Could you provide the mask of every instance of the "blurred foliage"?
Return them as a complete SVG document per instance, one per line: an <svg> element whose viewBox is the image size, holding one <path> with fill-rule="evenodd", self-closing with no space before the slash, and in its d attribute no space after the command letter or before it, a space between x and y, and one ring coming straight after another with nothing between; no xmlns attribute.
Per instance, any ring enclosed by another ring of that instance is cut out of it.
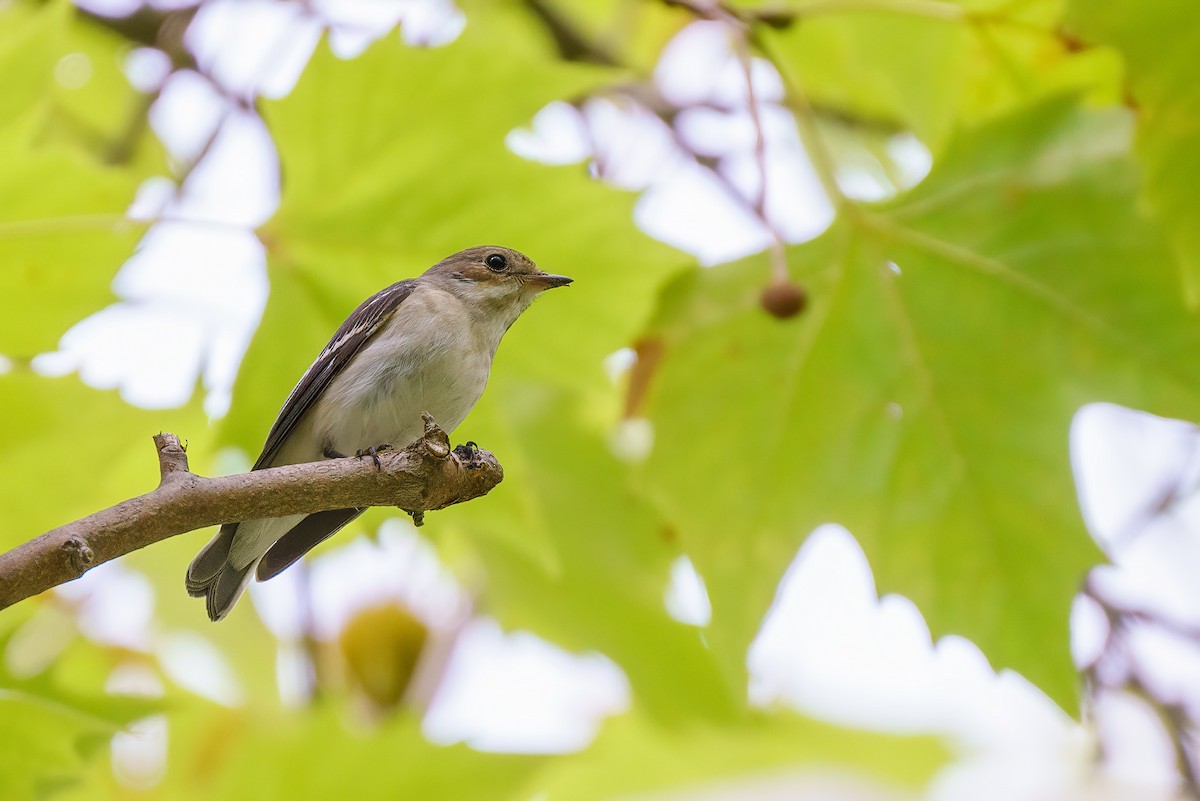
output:
<svg viewBox="0 0 1200 801"><path fill-rule="evenodd" d="M651 329L668 353L648 404L658 440L642 484L679 528L684 546L706 579L715 610L709 642L730 654L745 653L781 573L808 531L829 519L846 524L863 545L882 592L897 591L915 600L935 632L967 632L998 663L1015 667L1066 706L1075 695L1066 614L1080 577L1100 557L1075 507L1065 434L1079 406L1100 397L1166 415L1193 416L1200 402L1200 372L1183 355L1200 346L1200 331L1180 304L1178 282L1156 229L1138 217L1126 114L1080 111L1061 101L1035 107L955 140L929 178L903 199L850 218L787 254L793 277L807 286L814 301L803 318L783 326L762 313L757 301L765 269L760 257L719 270L694 270L663 291L661 316ZM707 370L727 377L720 385L695 380ZM686 450L692 470L678 470L678 455Z"/></svg>
<svg viewBox="0 0 1200 801"><path fill-rule="evenodd" d="M1129 101L1138 111L1138 155L1145 173L1144 194L1172 237L1185 279L1190 307L1200 306L1200 232L1195 225L1195 187L1200 179L1200 89L1189 77L1189 66L1200 46L1200 27L1196 24L1194 10L1188 3L1162 3L1151 13L1143 13L1142 5L1125 0L1104 3L1096 0L1071 0L1069 27L1086 40L1112 45L1126 58Z"/></svg>
<svg viewBox="0 0 1200 801"><path fill-rule="evenodd" d="M839 765L904 785L920 785L946 757L940 743L844 730L747 703L745 656L783 572L814 525L843 522L863 544L882 589L913 598L937 636L952 632L974 640L998 668L1016 668L1070 712L1079 704L1067 636L1068 607L1087 568L1101 560L1078 515L1068 459L1068 424L1080 404L1105 399L1188 419L1200 414L1194 306L1200 253L1192 224L1200 100L1187 68L1197 40L1187 4L1033 0L730 3L792 87L802 126L830 140L810 153L833 176L853 143L910 131L930 149L934 169L915 189L880 205L844 202L826 234L785 251L788 271L808 292L807 310L787 322L768 317L757 301L771 274L765 255L704 270L636 228L633 195L592 180L584 168L537 165L510 152L504 138L552 100L576 101L643 81L668 40L696 17L683 5L607 0L584 3L466 3L466 31L448 47L410 48L393 35L346 61L321 44L290 95L260 105L283 165L281 207L259 233L267 249L271 296L240 373L230 416L209 429L195 405L165 413L137 409L76 379L38 376L26 362L111 299L110 282L142 231L123 217L143 178L169 169L144 120L150 99L126 83L119 66L133 45L61 2L0 4L0 351L14 366L0 380L3 547L154 485L149 435L168 428L191 440L194 466L203 472L225 444L255 452L286 392L345 314L368 294L460 248L488 241L517 247L578 283L536 306L505 339L486 395L460 431L498 453L508 479L487 498L432 515L425 530L484 612L575 652L601 651L628 675L634 704L580 754L537 757L490 754L426 741L415 708L364 722L349 688L332 682L314 705L285 710L275 687L279 643L247 606L216 628L182 592L182 569L204 533L181 537L128 557L156 591L155 633L199 632L227 659L247 697L244 707L223 708L177 685L152 654L100 647L76 635L29 675L0 672L0 798L121 798L127 793L95 746L153 707L104 693L106 676L130 660L158 676L169 733L166 774L138 797L605 798L771 769ZM426 635L419 622L389 612L360 618L342 637L348 681L383 709L402 695ZM686 553L707 581L714 616L704 628L674 621L662 603L672 561ZM49 625L40 613L62 602L41 598L0 614L4 649ZM624 417L647 417L656 437L648 459L633 465L609 444ZM606 375L604 357L635 344L643 358L622 382ZM64 486L57 473L77 452L103 468Z"/></svg>
<svg viewBox="0 0 1200 801"><path fill-rule="evenodd" d="M64 469L65 453L80 452L102 461L103 467L83 482L75 482L57 498L31 494L31 484L16 481L0 484L0 505L4 508L5 525L0 533L0 547L7 549L65 521L81 517L153 488L159 477L152 436L162 430L192 431L188 446L203 454L206 448L205 418L195 404L181 409L149 411L129 406L114 391L100 391L84 385L76 375L53 378L42 377L27 370L17 370L1 378L0 419L7 421L0 456L0 468L6 476L51 476Z"/></svg>
<svg viewBox="0 0 1200 801"><path fill-rule="evenodd" d="M6 800L23 801L44 798L78 783L86 760L104 748L113 735L129 724L157 710L161 704L143 698L105 693L106 656L98 647L74 637L55 657L53 665L30 676L15 675L6 664L0 662L0 753L0 781ZM11 655L14 636L26 623L29 610L25 609L0 619L0 646Z"/></svg>
<svg viewBox="0 0 1200 801"><path fill-rule="evenodd" d="M123 217L148 166L140 163L114 163L104 134L87 127L101 112L110 119L113 105L127 104L132 91L126 82L112 79L118 62L114 42L91 37L66 2L35 9L26 5L0 6L0 70L6 84L0 96L0 229L0 293L9 309L21 309L26 314L0 314L0 354L24 359L53 348L68 327L111 301L110 281L139 238L141 226ZM69 86L94 72L97 81L109 90L99 96L64 88L64 75ZM97 49L105 52L97 65Z"/></svg>
<svg viewBox="0 0 1200 801"><path fill-rule="evenodd" d="M428 630L424 623L402 605L392 602L376 605L358 612L345 626L339 636L339 645L353 682L371 704L382 710L388 710L399 704L413 677L428 639Z"/></svg>

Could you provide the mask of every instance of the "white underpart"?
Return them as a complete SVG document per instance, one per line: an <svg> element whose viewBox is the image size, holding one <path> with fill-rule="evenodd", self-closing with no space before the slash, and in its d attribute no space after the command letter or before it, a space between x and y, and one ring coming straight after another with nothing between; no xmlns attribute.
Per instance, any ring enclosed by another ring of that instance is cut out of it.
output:
<svg viewBox="0 0 1200 801"><path fill-rule="evenodd" d="M369 342L334 379L281 448L272 465L279 465L322 460L326 448L347 455L383 444L401 447L419 438L423 431L422 412L429 412L444 430L451 433L467 416L483 392L499 341L534 296L513 281L466 285L445 278L443 288L424 278ZM275 542L305 517L304 515L244 521L239 527L230 551L230 562L239 569L258 560ZM456 289L471 290L472 302L467 304L454 293Z"/></svg>
<svg viewBox="0 0 1200 801"><path fill-rule="evenodd" d="M320 440L314 444L318 451L327 443L341 454L385 443L402 446L418 438L423 430L421 414L428 411L445 431L451 432L463 421L483 392L497 347L511 320L505 317L480 316L450 292L420 285L400 306L386 325L338 376L311 412L313 430Z"/></svg>

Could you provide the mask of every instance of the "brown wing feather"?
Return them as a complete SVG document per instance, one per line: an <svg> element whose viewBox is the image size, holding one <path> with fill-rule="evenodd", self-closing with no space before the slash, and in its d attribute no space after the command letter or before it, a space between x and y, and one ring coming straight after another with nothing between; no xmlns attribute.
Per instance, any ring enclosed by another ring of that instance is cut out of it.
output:
<svg viewBox="0 0 1200 801"><path fill-rule="evenodd" d="M325 511L309 515L291 529L272 546L259 562L256 573L258 581L265 581L277 575L297 561L316 545L330 537L365 511L361 508L351 508Z"/></svg>
<svg viewBox="0 0 1200 801"><path fill-rule="evenodd" d="M390 316L415 289L415 278L397 283L375 294L362 303L337 329L330 341L287 398L268 435L262 452L252 469L270 467L283 444L334 379L378 331Z"/></svg>

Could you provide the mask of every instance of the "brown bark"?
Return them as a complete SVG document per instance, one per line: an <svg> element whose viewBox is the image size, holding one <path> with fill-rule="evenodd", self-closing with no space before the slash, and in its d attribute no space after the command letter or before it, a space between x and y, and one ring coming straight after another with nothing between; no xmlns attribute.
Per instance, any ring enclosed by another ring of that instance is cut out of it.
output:
<svg viewBox="0 0 1200 801"><path fill-rule="evenodd" d="M373 459L352 457L273 468L217 478L199 476L189 472L186 453L175 434L155 435L161 477L159 486L150 492L52 530L0 556L0 609L83 575L90 568L172 536L227 522L354 507L394 506L411 513L419 526L424 513L484 495L503 479L503 470L491 452L452 450L446 435L427 414L425 436L404 449L380 452L378 468Z"/></svg>

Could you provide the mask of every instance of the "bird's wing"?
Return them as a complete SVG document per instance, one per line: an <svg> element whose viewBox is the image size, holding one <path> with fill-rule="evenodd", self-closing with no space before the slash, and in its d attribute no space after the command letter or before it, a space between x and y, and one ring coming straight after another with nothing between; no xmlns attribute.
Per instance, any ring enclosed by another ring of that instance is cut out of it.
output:
<svg viewBox="0 0 1200 801"><path fill-rule="evenodd" d="M366 509L362 508L351 508L325 511L309 515L302 521L294 526L269 548L256 567L256 573L258 581L265 581L277 575L304 556L307 552L337 532L360 515Z"/></svg>
<svg viewBox="0 0 1200 801"><path fill-rule="evenodd" d="M392 285L367 299L343 322L316 360L305 373L284 403L268 435L262 452L252 469L259 469L270 466L284 444L306 414L327 389L333 380L382 327L389 317L415 289L415 279L409 279Z"/></svg>
<svg viewBox="0 0 1200 801"><path fill-rule="evenodd" d="M287 398L268 435L262 452L254 466L255 470L273 466L288 440L333 381L380 330L392 314L414 290L415 282L410 279L393 285L368 298L345 320ZM304 515L291 515L280 518L266 518L228 524L234 532L228 551L228 563L238 570L243 570L264 555L269 548L292 528L306 519Z"/></svg>

